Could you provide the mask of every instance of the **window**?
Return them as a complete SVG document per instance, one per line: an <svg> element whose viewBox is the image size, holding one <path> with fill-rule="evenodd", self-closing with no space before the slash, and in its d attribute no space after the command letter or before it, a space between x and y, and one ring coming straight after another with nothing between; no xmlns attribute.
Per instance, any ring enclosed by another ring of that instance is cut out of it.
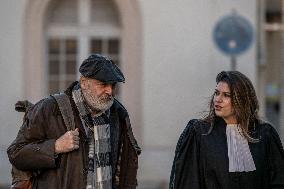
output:
<svg viewBox="0 0 284 189"><path fill-rule="evenodd" d="M55 39L49 39L48 46L48 58L49 56L48 68L49 82L48 80L49 86L49 93L55 93L55 92L64 90L66 87L72 83L72 81L76 80L76 74L77 66L76 68L77 46L77 41L74 39L57 39L53 38Z"/></svg>
<svg viewBox="0 0 284 189"><path fill-rule="evenodd" d="M113 62L119 65L120 60L119 59L119 53L120 49L119 39L115 38L105 39L95 38L91 40L90 51L92 53L99 53L109 57L113 60Z"/></svg>
<svg viewBox="0 0 284 189"><path fill-rule="evenodd" d="M116 64L120 64L120 38L119 17L115 6L112 0L86 0L82 1L78 0L53 0L49 6L47 14L47 28L46 32L47 40L47 65L48 69L47 76L47 91L49 94L64 90L70 83L78 78L78 68L82 61L92 53L99 53L110 57Z"/></svg>

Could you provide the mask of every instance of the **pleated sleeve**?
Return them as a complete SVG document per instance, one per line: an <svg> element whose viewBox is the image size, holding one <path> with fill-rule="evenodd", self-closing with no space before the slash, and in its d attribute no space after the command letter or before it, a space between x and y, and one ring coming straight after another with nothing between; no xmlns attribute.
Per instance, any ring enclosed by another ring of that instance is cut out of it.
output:
<svg viewBox="0 0 284 189"><path fill-rule="evenodd" d="M200 169L200 135L197 131L196 126L199 120L190 120L179 139L176 148L175 155L172 167L170 181L170 189L179 189L192 188L197 189L201 188L202 183L200 175Z"/></svg>

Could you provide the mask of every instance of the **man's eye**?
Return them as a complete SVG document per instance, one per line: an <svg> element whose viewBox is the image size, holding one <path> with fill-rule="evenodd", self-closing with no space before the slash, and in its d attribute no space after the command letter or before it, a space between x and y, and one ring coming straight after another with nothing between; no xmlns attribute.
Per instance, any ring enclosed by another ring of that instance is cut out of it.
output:
<svg viewBox="0 0 284 189"><path fill-rule="evenodd" d="M99 86L105 86L107 84L103 83L98 83Z"/></svg>

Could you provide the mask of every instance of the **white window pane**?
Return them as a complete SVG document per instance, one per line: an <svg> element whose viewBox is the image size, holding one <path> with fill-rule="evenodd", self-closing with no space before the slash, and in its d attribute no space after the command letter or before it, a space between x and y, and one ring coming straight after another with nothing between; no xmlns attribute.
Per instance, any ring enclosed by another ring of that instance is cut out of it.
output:
<svg viewBox="0 0 284 189"><path fill-rule="evenodd" d="M48 64L49 70L48 74L49 78L48 89L49 89L49 93L54 93L66 89L71 82L76 80L77 66L77 40L75 39L67 39L63 38L61 39L58 38L54 39L49 39L48 42Z"/></svg>
<svg viewBox="0 0 284 189"><path fill-rule="evenodd" d="M91 53L102 53L102 40L100 39L95 39L91 40Z"/></svg>
<svg viewBox="0 0 284 189"><path fill-rule="evenodd" d="M66 60L66 74L71 74L75 75L76 73L76 59L71 59L73 60Z"/></svg>
<svg viewBox="0 0 284 189"><path fill-rule="evenodd" d="M111 54L119 54L119 40L117 39L109 39L108 42L108 53Z"/></svg>
<svg viewBox="0 0 284 189"><path fill-rule="evenodd" d="M59 65L59 60L50 60L49 63L49 74L52 75L58 75L59 73L59 68L60 70Z"/></svg>
<svg viewBox="0 0 284 189"><path fill-rule="evenodd" d="M77 52L77 44L76 40L72 39L68 39L68 41L67 39L65 44L66 54L76 54Z"/></svg>
<svg viewBox="0 0 284 189"><path fill-rule="evenodd" d="M57 80L50 80L49 83L49 92L50 94L57 93L59 89L59 81Z"/></svg>
<svg viewBox="0 0 284 189"><path fill-rule="evenodd" d="M58 55L60 50L60 41L56 39L51 39L53 40L49 40L49 45L48 43L49 54L56 55Z"/></svg>

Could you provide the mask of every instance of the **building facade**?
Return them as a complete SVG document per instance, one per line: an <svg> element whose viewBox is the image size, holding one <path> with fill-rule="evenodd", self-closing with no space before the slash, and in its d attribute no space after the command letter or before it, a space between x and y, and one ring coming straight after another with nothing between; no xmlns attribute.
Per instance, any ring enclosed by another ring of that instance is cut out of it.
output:
<svg viewBox="0 0 284 189"><path fill-rule="evenodd" d="M210 97L215 87L215 75L221 71L230 69L230 57L223 54L216 48L212 38L213 29L218 20L234 11L248 20L254 28L254 38L251 47L243 54L237 57L237 69L247 75L252 81L258 92L261 104L265 104L265 69L260 69L261 56L264 49L265 33L262 29L262 14L259 10L264 7L265 2L254 0L249 1L245 0L202 0L198 1L190 0L87 0L1 0L0 5L0 22L1 26L0 35L0 78L1 82L0 105L0 119L2 124L0 128L0 187L10 183L10 166L5 150L15 137L21 123L22 115L14 111L14 104L17 100L26 99L34 102L58 90L62 90L72 81L78 79L79 75L77 70L81 62L91 53L102 53L111 57L122 69L126 77L126 83L119 86L119 98L129 111L135 134L143 150L139 160L139 188L167 188L175 146L179 135L190 119L200 117L206 108ZM260 112L265 116L265 108Z"/></svg>

